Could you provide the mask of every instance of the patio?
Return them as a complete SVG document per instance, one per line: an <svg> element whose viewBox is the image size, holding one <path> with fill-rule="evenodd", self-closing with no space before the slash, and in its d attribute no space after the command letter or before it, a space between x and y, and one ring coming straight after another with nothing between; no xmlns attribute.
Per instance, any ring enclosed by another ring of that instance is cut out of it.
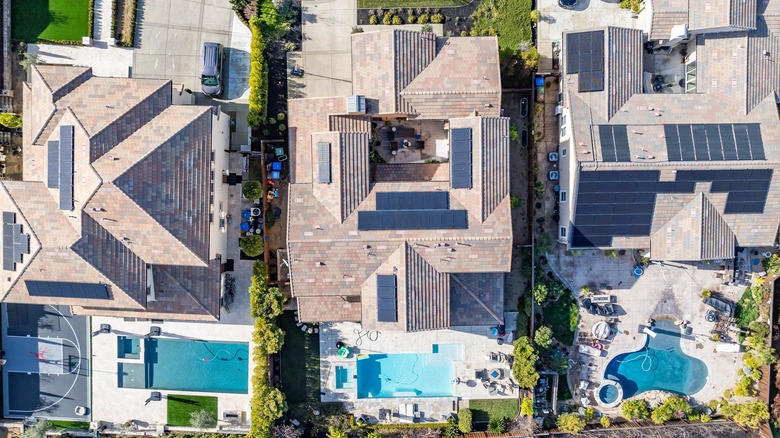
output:
<svg viewBox="0 0 780 438"><path fill-rule="evenodd" d="M447 131L447 123L443 121L429 120L406 120L400 121L385 122L385 124L374 129L374 136L380 143L375 149L386 163L419 163L433 160L441 162L448 161L449 157L449 143Z"/></svg>

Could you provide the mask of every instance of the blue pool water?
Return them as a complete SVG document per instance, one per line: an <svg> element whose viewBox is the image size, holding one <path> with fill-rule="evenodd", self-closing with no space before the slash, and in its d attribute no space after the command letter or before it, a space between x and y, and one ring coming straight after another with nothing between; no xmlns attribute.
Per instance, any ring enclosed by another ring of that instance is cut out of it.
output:
<svg viewBox="0 0 780 438"><path fill-rule="evenodd" d="M663 319L657 321L652 330L658 334L655 338L649 336L645 347L636 352L620 354L610 361L605 370L605 377L619 382L623 389L624 398L631 397L639 393L652 390L661 390L684 395L691 395L701 390L705 385L708 373L707 365L700 360L684 354L680 347L680 329L670 320Z"/></svg>
<svg viewBox="0 0 780 438"><path fill-rule="evenodd" d="M453 377L453 362L461 359L460 344L435 344L432 349L432 353L412 354L371 354L357 358L357 398L428 397L439 397L452 396L454 388Z"/></svg>
<svg viewBox="0 0 780 438"><path fill-rule="evenodd" d="M125 364L119 367L120 387L142 387L152 389L233 393L248 393L248 347L246 343L223 343L200 341L183 341L151 338L143 340L145 349L142 380L139 375L132 376L133 364Z"/></svg>
<svg viewBox="0 0 780 438"><path fill-rule="evenodd" d="M354 388L355 382L354 376L355 372L354 368L341 366L335 366L336 386L337 389L345 389Z"/></svg>

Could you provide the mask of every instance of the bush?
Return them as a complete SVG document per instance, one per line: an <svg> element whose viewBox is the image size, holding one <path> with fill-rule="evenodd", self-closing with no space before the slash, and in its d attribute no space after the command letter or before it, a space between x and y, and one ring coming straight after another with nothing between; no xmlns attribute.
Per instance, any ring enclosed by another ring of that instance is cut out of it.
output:
<svg viewBox="0 0 780 438"><path fill-rule="evenodd" d="M777 254L772 254L771 257L762 260L762 265L764 269L768 275L774 275L780 272L780 256Z"/></svg>
<svg viewBox="0 0 780 438"><path fill-rule="evenodd" d="M529 15L531 22L536 23L538 22L541 17L541 14L539 10L532 10Z"/></svg>
<svg viewBox="0 0 780 438"><path fill-rule="evenodd" d="M416 21L417 17L413 15L408 15L407 18L407 23L412 24L414 24Z"/></svg>
<svg viewBox="0 0 780 438"><path fill-rule="evenodd" d="M703 423L708 423L712 420L711 416L710 416L706 414L701 414L699 420L700 421Z"/></svg>
<svg viewBox="0 0 780 438"><path fill-rule="evenodd" d="M369 24L373 25L377 25L379 21L379 20L376 15L371 15L369 18Z"/></svg>
<svg viewBox="0 0 780 438"><path fill-rule="evenodd" d="M258 181L248 181L242 184L242 193L245 198L251 200L259 199L263 197L263 188L262 184Z"/></svg>
<svg viewBox="0 0 780 438"><path fill-rule="evenodd" d="M611 419L607 416L602 416L599 421L601 426L604 428L610 428L611 426Z"/></svg>
<svg viewBox="0 0 780 438"><path fill-rule="evenodd" d="M52 427L51 423L45 419L41 419L34 426L25 427L22 438L45 438L47 433Z"/></svg>
<svg viewBox="0 0 780 438"><path fill-rule="evenodd" d="M534 337L534 343L540 348L546 350L550 348L552 344L553 340L553 336L552 329L547 326L540 326L536 331Z"/></svg>
<svg viewBox="0 0 780 438"><path fill-rule="evenodd" d="M500 434L505 433L508 429L508 419L505 417L501 417L499 418L492 418L489 420L488 429L491 433L496 433Z"/></svg>
<svg viewBox="0 0 780 438"><path fill-rule="evenodd" d="M523 398L523 399L521 403L520 410L521 415L527 417L531 417L533 414L533 402L531 396Z"/></svg>
<svg viewBox="0 0 780 438"><path fill-rule="evenodd" d="M429 24L423 24L421 27L421 31L424 32L433 32L433 29L431 25Z"/></svg>
<svg viewBox="0 0 780 438"><path fill-rule="evenodd" d="M438 24L442 23L445 21L445 17L440 13L436 13L430 17L430 21L433 23Z"/></svg>
<svg viewBox="0 0 780 438"><path fill-rule="evenodd" d="M643 400L629 400L623 402L621 409L622 416L629 420L646 419L649 415L649 411L646 402Z"/></svg>
<svg viewBox="0 0 780 438"><path fill-rule="evenodd" d="M512 121L510 124L510 132L509 137L510 135L510 140L515 143L519 141L519 135L516 124Z"/></svg>
<svg viewBox="0 0 780 438"><path fill-rule="evenodd" d="M251 317L255 318L260 317L270 319L277 317L284 311L284 305L288 299L278 287L264 288L257 287L253 277L252 282L249 288Z"/></svg>
<svg viewBox="0 0 780 438"><path fill-rule="evenodd" d="M520 57L526 69L530 71L535 69L537 67L540 60L540 55L538 51L535 46L531 46L527 51L520 52Z"/></svg>
<svg viewBox="0 0 780 438"><path fill-rule="evenodd" d="M512 195L510 197L510 207L513 209L520 207L522 203L519 197Z"/></svg>
<svg viewBox="0 0 780 438"><path fill-rule="evenodd" d="M465 408L458 411L458 429L464 434L472 432L473 422L473 415L471 409Z"/></svg>
<svg viewBox="0 0 780 438"><path fill-rule="evenodd" d="M348 434L344 431L341 430L334 426L329 426L327 434L327 438L348 438Z"/></svg>
<svg viewBox="0 0 780 438"><path fill-rule="evenodd" d="M751 396L755 394L753 387L754 382L750 377L744 376L746 377L742 377L735 387L733 391L734 395L738 396L743 397Z"/></svg>
<svg viewBox="0 0 780 438"><path fill-rule="evenodd" d="M712 293L711 292L710 290L705 289L701 291L701 297L704 299L710 298Z"/></svg>
<svg viewBox="0 0 780 438"><path fill-rule="evenodd" d="M281 121L285 120L286 117L285 113L281 112L277 114L277 120Z"/></svg>
<svg viewBox="0 0 780 438"><path fill-rule="evenodd" d="M399 25L403 24L403 20L398 16L393 16L392 20L392 24L395 25Z"/></svg>
<svg viewBox="0 0 780 438"><path fill-rule="evenodd" d="M585 429L586 424L586 420L581 416L577 414L571 413L567 413L559 416L556 424L559 429L564 432L569 433L576 434L580 432Z"/></svg>
<svg viewBox="0 0 780 438"><path fill-rule="evenodd" d="M271 125L275 125L276 124L276 120L273 118L268 118L266 123Z"/></svg>
<svg viewBox="0 0 780 438"><path fill-rule="evenodd" d="M265 42L261 29L259 19L254 19L250 24L250 28L252 35L250 57L250 64L249 85L250 91L249 100L249 111L247 117L248 122L251 127L258 127L265 122L267 113L267 97L268 83L267 85L268 73L266 63L264 58Z"/></svg>
<svg viewBox="0 0 780 438"><path fill-rule="evenodd" d="M770 328L768 323L761 321L755 321L749 324L749 329L754 337L764 340L767 338L770 332Z"/></svg>
<svg viewBox="0 0 780 438"><path fill-rule="evenodd" d="M514 353L515 359L512 365L512 373L515 380L520 387L530 389L534 387L538 381L539 375L536 371L535 367L538 357L528 337L521 337L515 342L514 349Z"/></svg>
<svg viewBox="0 0 780 438"><path fill-rule="evenodd" d="M385 25L389 25L393 24L393 14L389 12L386 12L383 17L383 22Z"/></svg>
<svg viewBox="0 0 780 438"><path fill-rule="evenodd" d="M207 429L216 427L217 423L217 418L210 412L204 409L203 409L190 413L190 425L195 428L200 429Z"/></svg>
<svg viewBox="0 0 780 438"><path fill-rule="evenodd" d="M287 128L285 124L279 124L278 127L279 132L283 132L286 131Z"/></svg>
<svg viewBox="0 0 780 438"><path fill-rule="evenodd" d="M430 22L430 16L426 13L424 13L419 15L418 20L417 20L419 24L426 24Z"/></svg>
<svg viewBox="0 0 780 438"><path fill-rule="evenodd" d="M351 32L351 34L362 33L364 32L363 28L358 26L353 26Z"/></svg>
<svg viewBox="0 0 780 438"><path fill-rule="evenodd" d="M542 284L537 284L534 289L534 297L536 301L538 304L542 304L546 300L548 295L548 291L546 285Z"/></svg>
<svg viewBox="0 0 780 438"><path fill-rule="evenodd" d="M247 236L240 239L239 244L240 247L246 256L251 257L256 257L264 253L264 238L260 235L252 234L254 235Z"/></svg>
<svg viewBox="0 0 780 438"><path fill-rule="evenodd" d="M20 114L8 113L0 113L0 125L10 129L17 129L22 127L22 117Z"/></svg>
<svg viewBox="0 0 780 438"><path fill-rule="evenodd" d="M272 354L280 351L284 341L284 331L274 324L263 318L257 318L255 322L255 329L253 335L253 341L263 354Z"/></svg>
<svg viewBox="0 0 780 438"><path fill-rule="evenodd" d="M771 419L766 403L756 401L742 404L730 404L724 405L721 409L721 413L728 418L731 419L741 426L757 429L761 422Z"/></svg>

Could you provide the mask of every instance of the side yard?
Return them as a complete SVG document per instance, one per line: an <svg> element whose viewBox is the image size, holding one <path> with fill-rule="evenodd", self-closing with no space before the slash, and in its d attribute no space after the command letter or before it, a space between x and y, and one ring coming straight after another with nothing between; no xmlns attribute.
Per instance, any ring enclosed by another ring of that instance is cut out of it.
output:
<svg viewBox="0 0 780 438"><path fill-rule="evenodd" d="M114 9L113 13L112 30L112 34L115 39L118 46L127 47L133 47L134 45L137 5L137 0L112 0Z"/></svg>

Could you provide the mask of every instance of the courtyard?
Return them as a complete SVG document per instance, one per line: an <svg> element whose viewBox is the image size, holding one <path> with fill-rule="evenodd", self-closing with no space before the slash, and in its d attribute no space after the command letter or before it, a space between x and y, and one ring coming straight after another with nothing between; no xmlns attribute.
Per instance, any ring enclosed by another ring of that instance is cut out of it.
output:
<svg viewBox="0 0 780 438"><path fill-rule="evenodd" d="M580 404L595 405L609 413L616 412L613 405L606 407L597 397L604 378L624 361L636 360L637 373L627 377L631 388L624 388L627 398L633 395L651 400L661 395L645 387L655 388L689 395L693 404L704 403L721 397L724 391L733 387L742 364L742 353L721 351L716 345L733 343L737 340L734 332L715 343L710 335L716 324L707 320L707 311L712 309L702 301L701 290L709 290L715 296L733 303L738 302L747 284L724 284L721 261L693 263L654 263L644 266L642 275L636 277L633 272L636 261L632 253L608 255L598 251L565 252L561 249L548 256L552 269L559 274L578 300L600 296L616 309L612 316L593 315L581 307L576 336L578 349L572 349L568 378L574 400ZM679 338L678 356L674 357L681 365L677 382L661 381L666 371L662 356L654 356L653 343L664 338L666 352L678 348L676 343ZM593 333L593 327L600 322L610 323L613 329L606 339L598 339ZM706 367L697 366L701 360ZM654 373L645 377L644 372Z"/></svg>

